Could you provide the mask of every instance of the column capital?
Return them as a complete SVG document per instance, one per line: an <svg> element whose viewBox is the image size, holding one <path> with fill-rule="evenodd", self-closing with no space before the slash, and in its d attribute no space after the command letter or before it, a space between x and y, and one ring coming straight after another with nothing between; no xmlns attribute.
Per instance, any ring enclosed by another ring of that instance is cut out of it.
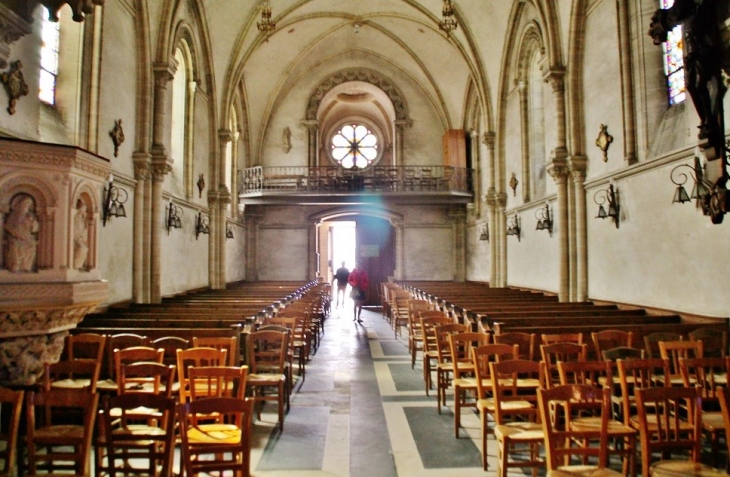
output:
<svg viewBox="0 0 730 477"><path fill-rule="evenodd" d="M556 183L564 183L567 179L570 170L567 164L562 164L553 162L548 165L547 172L552 176Z"/></svg>
<svg viewBox="0 0 730 477"><path fill-rule="evenodd" d="M587 164L588 160L587 156L583 155L574 155L568 157L568 165L572 176L575 180L584 181L586 176Z"/></svg>
<svg viewBox="0 0 730 477"><path fill-rule="evenodd" d="M135 161L133 164L134 170L134 176L136 180L150 180L150 162Z"/></svg>
<svg viewBox="0 0 730 477"><path fill-rule="evenodd" d="M226 143L231 142L233 138L233 134L231 130L229 129L219 129L218 132L218 136L219 140Z"/></svg>
<svg viewBox="0 0 730 477"><path fill-rule="evenodd" d="M161 87L165 87L169 81L173 80L177 67L174 61L170 63L155 63L153 66L153 71L154 75L155 85Z"/></svg>
<svg viewBox="0 0 730 477"><path fill-rule="evenodd" d="M411 128L413 126L413 122L411 120L405 119L395 120L394 124L396 128L402 131L403 130L407 128Z"/></svg>
<svg viewBox="0 0 730 477"><path fill-rule="evenodd" d="M485 144L489 149L493 149L495 147L496 137L496 133L492 131L489 131L484 133L482 138L483 144Z"/></svg>
<svg viewBox="0 0 730 477"><path fill-rule="evenodd" d="M220 184L218 188L218 203L226 205L232 203L232 196L228 187L224 184Z"/></svg>
<svg viewBox="0 0 730 477"><path fill-rule="evenodd" d="M150 166L150 170L153 182L163 182L166 174L172 170L171 166L166 163L155 163L153 162Z"/></svg>
<svg viewBox="0 0 730 477"><path fill-rule="evenodd" d="M507 193L503 192L501 192L496 194L495 198L496 204L499 208L499 209L503 211L506 209L507 199L508 198Z"/></svg>
<svg viewBox="0 0 730 477"><path fill-rule="evenodd" d="M316 120L310 120L304 119L306 120L301 120L300 124L310 131L315 131L317 130L319 126L319 122Z"/></svg>
<svg viewBox="0 0 730 477"><path fill-rule="evenodd" d="M564 92L564 83L566 72L565 67L561 65L557 66L553 66L549 68L543 73L543 77L544 81L551 84L554 92Z"/></svg>

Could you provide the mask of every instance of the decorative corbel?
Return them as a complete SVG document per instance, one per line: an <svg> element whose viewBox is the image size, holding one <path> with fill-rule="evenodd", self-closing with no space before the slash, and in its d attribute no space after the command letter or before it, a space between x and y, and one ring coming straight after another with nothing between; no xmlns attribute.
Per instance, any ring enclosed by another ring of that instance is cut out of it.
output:
<svg viewBox="0 0 730 477"><path fill-rule="evenodd" d="M16 110L16 106L17 100L22 96L29 94L29 87L25 81L21 70L22 66L21 60L17 60L10 63L10 68L8 72L0 74L0 80L4 86L9 98L9 104L7 110L10 115L14 114Z"/></svg>

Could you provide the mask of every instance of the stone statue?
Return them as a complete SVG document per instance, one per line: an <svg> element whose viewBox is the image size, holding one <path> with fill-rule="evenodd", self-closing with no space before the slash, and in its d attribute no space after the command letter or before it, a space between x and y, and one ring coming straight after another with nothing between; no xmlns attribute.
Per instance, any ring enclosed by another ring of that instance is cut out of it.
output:
<svg viewBox="0 0 730 477"><path fill-rule="evenodd" d="M77 202L73 225L73 234L74 254L73 263L74 269L81 270L88 270L87 260L89 250L88 241L89 230L87 208L85 203L80 198Z"/></svg>
<svg viewBox="0 0 730 477"><path fill-rule="evenodd" d="M683 45L686 86L701 121L699 139L706 139L715 150L715 158L724 158L724 123L723 100L726 88L722 80L723 49L719 28L718 3L713 0L676 0L671 8L658 10L653 14L648 34L653 38L654 44L658 45L667 40L668 32L681 23L683 27Z"/></svg>
<svg viewBox="0 0 730 477"><path fill-rule="evenodd" d="M34 272L37 250L37 239L36 235L39 229L39 224L34 209L34 200L30 195L21 194L12 199L10 212L7 216L4 227L6 233L5 266L10 272Z"/></svg>
<svg viewBox="0 0 730 477"><path fill-rule="evenodd" d="M4 86L9 98L9 104L7 110L10 115L13 115L16 111L16 105L19 98L28 94L30 89L24 79L22 71L22 62L17 60L11 63L11 67L8 72L0 74L0 80Z"/></svg>
<svg viewBox="0 0 730 477"><path fill-rule="evenodd" d="M291 141L291 131L289 127L285 127L283 131L282 138L282 146L285 153L288 153L291 149L292 146Z"/></svg>

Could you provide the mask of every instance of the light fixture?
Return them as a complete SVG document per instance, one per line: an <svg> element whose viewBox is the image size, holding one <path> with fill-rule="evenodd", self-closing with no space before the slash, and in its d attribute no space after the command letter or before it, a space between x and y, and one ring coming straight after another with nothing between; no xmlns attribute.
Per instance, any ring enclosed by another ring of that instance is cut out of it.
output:
<svg viewBox="0 0 730 477"><path fill-rule="evenodd" d="M712 186L704 177L704 169L700 162L699 157L695 156L694 161L694 167L687 164L681 164L673 168L670 174L670 179L677 187L673 198L672 203L684 203L689 201L695 199L698 206L702 207L705 216L709 213L705 199L710 193ZM684 186L690 176L694 182L691 195L688 195ZM686 172L682 171L686 168Z"/></svg>
<svg viewBox="0 0 730 477"><path fill-rule="evenodd" d="M268 43L268 38L271 34L276 28L276 23L271 20L272 14L271 8L269 0L263 0L261 4L261 21L257 22L257 26L258 30L266 35L266 40Z"/></svg>
<svg viewBox="0 0 730 477"><path fill-rule="evenodd" d="M520 236L521 230L520 223L520 219L518 214L514 214L510 219L506 233L506 235L515 235L520 242Z"/></svg>
<svg viewBox="0 0 730 477"><path fill-rule="evenodd" d="M206 235L210 233L209 222L209 216L203 216L202 212L199 212L196 221L195 231L196 235L196 241L201 233Z"/></svg>
<svg viewBox="0 0 730 477"><path fill-rule="evenodd" d="M482 228L481 233L479 239L481 241L489 241L489 232L488 223L485 223L485 226Z"/></svg>
<svg viewBox="0 0 730 477"><path fill-rule="evenodd" d="M229 239L233 239L234 237L232 225L229 222L226 227L226 238Z"/></svg>
<svg viewBox="0 0 730 477"><path fill-rule="evenodd" d="M170 202L168 209L167 223L166 223L168 234L169 234L171 228L182 228L181 218L183 211L182 207L177 206Z"/></svg>
<svg viewBox="0 0 730 477"><path fill-rule="evenodd" d="M448 38L450 36L451 32L457 29L458 25L457 21L454 17L454 11L453 6L451 0L444 0L442 11L443 19L439 23L439 29L445 32Z"/></svg>
<svg viewBox="0 0 730 477"><path fill-rule="evenodd" d="M104 227L109 217L126 217L126 211L124 205L128 199L128 194L125 189L117 188L113 183L113 175L110 174L108 188L106 188L102 213L102 222Z"/></svg>
<svg viewBox="0 0 730 477"><path fill-rule="evenodd" d="M535 215L537 221L536 230L547 230L552 237L553 228L553 221L550 209L548 204L546 203L544 207L536 210Z"/></svg>
<svg viewBox="0 0 730 477"><path fill-rule="evenodd" d="M619 228L619 219L620 207L614 186L610 183L608 189L597 191L594 197L594 202L599 205L597 216L594 218L602 218L600 219L612 218L617 228ZM608 211L604 206L605 203L608 207Z"/></svg>

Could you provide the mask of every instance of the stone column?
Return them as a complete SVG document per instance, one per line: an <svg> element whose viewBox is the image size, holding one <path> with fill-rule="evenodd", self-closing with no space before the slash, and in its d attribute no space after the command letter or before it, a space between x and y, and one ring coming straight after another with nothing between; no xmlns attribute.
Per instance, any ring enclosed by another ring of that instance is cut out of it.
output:
<svg viewBox="0 0 730 477"><path fill-rule="evenodd" d="M133 303L144 303L148 301L149 297L148 289L145 284L146 271L149 270L144 258L149 256L149 243L146 239L149 235L145 232L150 229L146 223L150 215L146 213L145 206L148 198L146 192L150 176L150 156L144 152L133 156L135 178L137 182L134 193L133 254Z"/></svg>
<svg viewBox="0 0 730 477"><path fill-rule="evenodd" d="M489 247L490 273L489 284L491 288L498 288L498 262L497 258L499 241L497 231L497 221L498 211L495 190L491 190L485 197L486 210L488 215L487 219L490 235Z"/></svg>
<svg viewBox="0 0 730 477"><path fill-rule="evenodd" d="M452 210L450 210L449 215L452 225L453 234L454 272L454 281L458 282L462 282L466 280L466 214L464 209L458 206L452 206Z"/></svg>
<svg viewBox="0 0 730 477"><path fill-rule="evenodd" d="M246 280L250 281L254 281L258 280L257 271L257 240L260 215L247 212L245 216L246 228Z"/></svg>
<svg viewBox="0 0 730 477"><path fill-rule="evenodd" d="M315 120L305 120L300 123L307 129L308 135L308 167L315 167L319 165L318 151L319 123Z"/></svg>
<svg viewBox="0 0 730 477"><path fill-rule="evenodd" d="M619 46L618 53L620 58L621 72L621 76L623 119L624 149L624 159L627 165L633 165L638 161L636 151L637 147L635 107L634 98L634 84L632 68L631 33L630 27L629 4L629 0L617 0L618 12L618 26Z"/></svg>
<svg viewBox="0 0 730 477"><path fill-rule="evenodd" d="M405 256L404 231L403 220L392 220L391 223L395 230L396 263L395 276L395 280L405 280Z"/></svg>
<svg viewBox="0 0 730 477"><path fill-rule="evenodd" d="M480 149L479 133L475 130L470 130L472 166L474 170L472 181L473 187L474 207L473 212L475 217L481 217L482 214L481 209L482 209L481 198L484 190L482 186L482 179L483 171L482 167L484 162L480 153Z"/></svg>
<svg viewBox="0 0 730 477"><path fill-rule="evenodd" d="M567 181L568 170L567 166L554 159L548 166L548 173L552 176L556 183L557 187L557 202L556 211L558 219L559 258L559 302L567 302L569 298L569 239L568 208Z"/></svg>
<svg viewBox="0 0 730 477"><path fill-rule="evenodd" d="M187 125L185 133L185 142L184 146L185 150L184 156L185 160L184 168L185 172L184 182L186 198L190 199L194 197L194 184L195 184L193 163L194 165L194 135L193 126L195 123L195 95L197 87L197 82L193 81L188 81L188 87L187 102L185 106L185 120Z"/></svg>
<svg viewBox="0 0 730 477"><path fill-rule="evenodd" d="M227 280L226 279L226 229L228 212L229 206L233 200L230 192L225 184L221 184L218 189L217 204L211 204L211 210L217 210L215 226L211 231L210 241L216 244L214 257L215 265L215 281L210 285L215 289L225 289Z"/></svg>
<svg viewBox="0 0 730 477"><path fill-rule="evenodd" d="M497 243L497 252L499 276L498 287L503 288L507 286L508 282L507 252L506 219L506 215L507 193L501 192L496 194L496 200L497 212L495 236Z"/></svg>
<svg viewBox="0 0 730 477"><path fill-rule="evenodd" d="M308 225L308 237L309 245L308 249L310 250L307 267L307 280L311 280L316 279L318 272L318 258L319 254L318 229L319 225L315 223Z"/></svg>
<svg viewBox="0 0 730 477"><path fill-rule="evenodd" d="M235 219L238 215L238 205L239 201L238 196L239 193L238 188L238 170L239 172L237 157L238 159L238 143L240 136L240 131L233 131L231 134L231 168L232 166L231 175L231 200L232 198L231 213Z"/></svg>
<svg viewBox="0 0 730 477"><path fill-rule="evenodd" d="M405 129L411 127L413 122L405 120L395 120L395 151L394 164L397 166L402 166L405 164L404 149L404 141Z"/></svg>
<svg viewBox="0 0 730 477"><path fill-rule="evenodd" d="M161 303L161 263L163 223L165 215L165 206L162 201L162 192L165 175L169 172L170 168L168 164L159 164L153 163L152 168L152 195L151 226L151 267L150 274L151 278L150 289L150 303Z"/></svg>
<svg viewBox="0 0 730 477"><path fill-rule="evenodd" d="M587 236L587 219L585 183L587 159L587 156L571 156L570 161L570 169L573 180L573 190L575 205L575 241L576 255L575 259L576 263L575 268L575 291L573 300L579 302L587 301L588 297L588 265Z"/></svg>
<svg viewBox="0 0 730 477"><path fill-rule="evenodd" d="M527 81L519 81L518 88L520 104L521 130L521 155L522 175L521 179L523 204L531 201L531 182L530 177L531 173L530 152L530 120L528 94L529 90Z"/></svg>

